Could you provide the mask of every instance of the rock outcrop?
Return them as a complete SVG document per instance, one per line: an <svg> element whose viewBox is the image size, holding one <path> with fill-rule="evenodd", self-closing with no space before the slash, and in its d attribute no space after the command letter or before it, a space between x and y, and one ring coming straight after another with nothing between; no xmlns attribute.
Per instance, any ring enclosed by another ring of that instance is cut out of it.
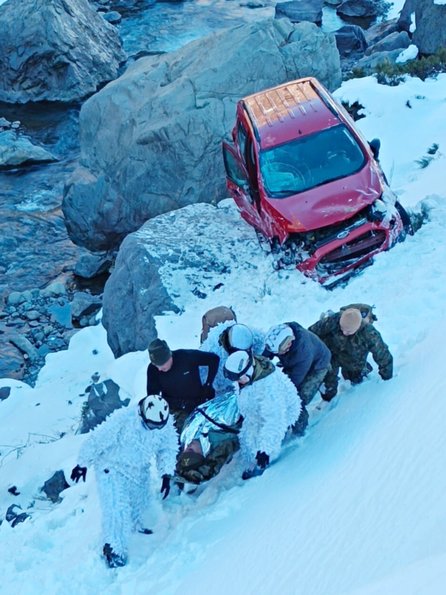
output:
<svg viewBox="0 0 446 595"><path fill-rule="evenodd" d="M21 0L3 4L0 8L0 101L12 103L22 103L42 101L52 101L71 102L79 100L95 92L100 85L117 77L119 65L125 58L117 30L95 11L87 0Z"/></svg>
<svg viewBox="0 0 446 595"><path fill-rule="evenodd" d="M283 82L312 74L333 91L341 82L340 60L333 35L324 33L312 23L301 23L294 26L286 19L267 19L220 32L193 42L170 54L140 58L123 75L90 98L83 106L80 116L81 164L66 185L63 206L68 231L73 241L94 251L115 248L127 234L137 229L147 220L157 215L197 202L215 203L225 196L225 179L220 141L228 135L234 123L236 102L243 96Z"/></svg>
<svg viewBox="0 0 446 595"><path fill-rule="evenodd" d="M127 236L120 248L114 270L106 284L103 297L103 315L102 322L107 331L107 340L115 355L120 356L128 352L147 349L148 343L157 336L154 317L169 311L177 312L191 300L204 299L214 294L218 297L218 291L226 282L228 275L236 269L242 276L246 270L263 267L267 270L272 270L272 258L261 251L254 229L242 220L232 200L227 200L217 207L207 204L192 205L152 219L137 231ZM197 345L199 330L197 326Z"/></svg>
<svg viewBox="0 0 446 595"><path fill-rule="evenodd" d="M415 5L415 18L416 28L413 34L413 41L416 45L422 54L434 54L438 49L446 47L446 4L436 4L431 0L416 0Z"/></svg>

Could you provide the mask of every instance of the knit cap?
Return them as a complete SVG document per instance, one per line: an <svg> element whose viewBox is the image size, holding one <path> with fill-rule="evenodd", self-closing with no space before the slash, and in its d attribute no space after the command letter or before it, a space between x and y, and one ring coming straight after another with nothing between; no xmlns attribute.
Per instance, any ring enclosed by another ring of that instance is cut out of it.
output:
<svg viewBox="0 0 446 595"><path fill-rule="evenodd" d="M343 333L347 335L351 335L357 332L361 326L362 320L361 312L355 308L348 308L342 312L340 319L340 327Z"/></svg>
<svg viewBox="0 0 446 595"><path fill-rule="evenodd" d="M171 358L172 354L170 349L166 341L160 339L156 339L149 344L148 350L151 363L157 366L162 366Z"/></svg>

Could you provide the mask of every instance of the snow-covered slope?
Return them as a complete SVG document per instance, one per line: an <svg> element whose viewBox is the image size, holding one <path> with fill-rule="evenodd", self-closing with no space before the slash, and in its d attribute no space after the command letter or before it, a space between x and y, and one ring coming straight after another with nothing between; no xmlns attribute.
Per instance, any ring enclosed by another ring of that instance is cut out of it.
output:
<svg viewBox="0 0 446 595"><path fill-rule="evenodd" d="M155 534L133 537L128 567L114 571L107 570L101 558L100 514L92 471L85 482L67 489L60 504L52 504L37 491L55 470L63 469L68 477L84 437L75 434L88 380L95 371L112 378L135 400L144 393L147 353L133 353L114 361L101 326L82 330L73 338L68 351L50 355L34 389L15 381L9 399L0 402L0 517L11 503L19 504L32 517L13 528L5 520L0 527L1 593L38 594L224 594L380 595L411 594L434 595L443 593L446 582L446 509L443 502L446 489L445 375L446 295L446 189L444 182L446 135L446 74L433 81L410 80L398 87L381 87L372 78L347 82L336 96L365 105L367 117L359 122L367 137L380 136L382 143L382 162L403 204L414 206L423 198L430 218L417 234L376 259L375 263L345 287L329 292L294 271L274 272L262 265L262 254L252 255L259 268L249 266L204 301L190 293L182 295L184 311L179 315L167 314L156 321L160 335L174 347L197 347L202 312L220 303L234 306L240 321L266 330L271 324L293 319L308 326L323 312L357 300L376 304L377 326L395 356L395 378L383 383L375 371L362 386L341 385L339 397L322 411L312 410L307 437L286 445L280 459L261 477L242 483L231 464L196 495L172 495L162 503L157 484L149 498L148 522ZM439 147L428 166L422 169L419 162L435 142ZM21 494L15 497L6 490L15 484Z"/></svg>

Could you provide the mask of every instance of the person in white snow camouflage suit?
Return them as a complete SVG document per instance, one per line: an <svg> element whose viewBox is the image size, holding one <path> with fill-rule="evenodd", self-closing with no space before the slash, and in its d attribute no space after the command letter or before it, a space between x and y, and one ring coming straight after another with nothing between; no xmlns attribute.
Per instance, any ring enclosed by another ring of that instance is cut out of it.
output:
<svg viewBox="0 0 446 595"><path fill-rule="evenodd" d="M262 474L271 461L279 456L282 442L290 428L297 436L303 433L299 420L302 410L302 404L293 384L287 376L269 360L261 356L253 356L245 351L237 351L227 358L224 369L226 377L236 384L239 411L243 418L243 422L239 434L240 449L245 468L242 478L246 479Z"/></svg>
<svg viewBox="0 0 446 595"><path fill-rule="evenodd" d="M158 473L162 478L161 491L166 498L170 489L170 476L174 475L178 445L178 436L167 402L158 395L149 395L140 401L137 407L133 406L116 411L105 421L94 430L81 449L78 465L72 470L71 479L77 483L81 477L85 481L87 466L94 465L102 512L102 522L104 542L103 554L109 567L113 568L125 565L127 561L128 540L132 530L149 531L144 528L142 516L146 508L149 493L150 471L151 464L154 459Z"/></svg>
<svg viewBox="0 0 446 595"><path fill-rule="evenodd" d="M213 383L213 386L217 395L229 391L233 389L233 383L224 376L224 365L229 355L235 351L242 350L259 355L263 353L265 347L264 336L262 332L256 329L252 329L245 325L240 324L233 320L220 323L216 326L209 329L207 337L200 347L200 351L211 352L219 356L220 360L219 367Z"/></svg>

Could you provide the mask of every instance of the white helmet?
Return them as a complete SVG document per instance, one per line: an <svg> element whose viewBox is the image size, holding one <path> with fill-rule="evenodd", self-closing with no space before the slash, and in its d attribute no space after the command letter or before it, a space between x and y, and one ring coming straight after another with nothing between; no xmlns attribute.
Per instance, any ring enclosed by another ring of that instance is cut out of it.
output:
<svg viewBox="0 0 446 595"><path fill-rule="evenodd" d="M231 381L238 381L242 376L246 375L251 378L254 370L253 365L253 359L251 354L245 351L237 351L229 355L224 365L224 376Z"/></svg>
<svg viewBox="0 0 446 595"><path fill-rule="evenodd" d="M265 339L265 344L267 348L271 353L275 354L279 353L282 345L289 339L295 337L292 328L287 324L280 324L270 328L267 333Z"/></svg>
<svg viewBox="0 0 446 595"><path fill-rule="evenodd" d="M245 325L237 323L229 327L228 332L228 340L229 346L233 349L246 351L251 349L253 342L253 334L251 330Z"/></svg>
<svg viewBox="0 0 446 595"><path fill-rule="evenodd" d="M142 419L144 426L148 429L158 429L165 426L169 417L169 404L159 395L149 395L139 401L139 413Z"/></svg>

